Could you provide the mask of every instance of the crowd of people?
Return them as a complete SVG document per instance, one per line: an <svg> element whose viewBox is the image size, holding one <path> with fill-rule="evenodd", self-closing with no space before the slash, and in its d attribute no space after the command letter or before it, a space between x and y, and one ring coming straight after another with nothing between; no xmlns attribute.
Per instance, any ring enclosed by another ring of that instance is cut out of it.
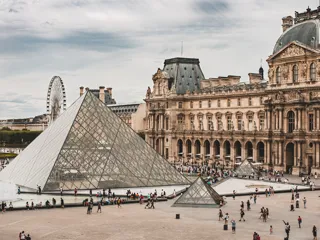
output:
<svg viewBox="0 0 320 240"><path fill-rule="evenodd" d="M296 208L300 208L299 200L300 194L298 190L298 186L294 187L296 188L292 188L291 193L290 211L294 211ZM218 221L224 220L224 229L227 230L228 221L230 217L229 213L224 213L220 206L218 214ZM263 223L268 221L270 214L269 208L262 206L260 210L258 219L262 219ZM247 206L246 210L249 211L251 210L251 201L253 200L254 206L257 202L258 193L258 189L256 187L255 191L249 198L246 202L246 206ZM241 200L240 205L240 212L239 210L240 217L239 222L246 222L245 215L245 202ZM285 235L286 233L285 239L288 240L290 235L291 227L289 222L283 220L285 227ZM269 188L265 190L265 198L269 198L275 195L273 187L269 187ZM313 240L317 240L317 227L313 225L312 230ZM233 218L231 221L232 233L235 234L236 230L236 222ZM302 228L302 215L297 216L297 222L298 228ZM259 240L261 239L260 235L256 232L253 232L253 240ZM306 197L303 197L303 208L306 209L307 207L307 201ZM272 236L273 233L273 227L271 224L269 227L269 231ZM233 190L233 194L232 197L234 201L236 198L236 192L237 191ZM294 207L294 202L296 203Z"/></svg>

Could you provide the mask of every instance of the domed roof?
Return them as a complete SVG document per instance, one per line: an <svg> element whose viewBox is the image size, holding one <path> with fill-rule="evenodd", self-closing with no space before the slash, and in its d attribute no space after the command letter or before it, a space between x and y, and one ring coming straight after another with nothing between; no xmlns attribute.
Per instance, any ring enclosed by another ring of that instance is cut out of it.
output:
<svg viewBox="0 0 320 240"><path fill-rule="evenodd" d="M273 55L279 51L284 47L291 42L296 41L297 41L312 48L318 48L319 42L319 33L320 21L317 19L313 20L309 20L295 25L285 31L280 37L277 41L273 51Z"/></svg>

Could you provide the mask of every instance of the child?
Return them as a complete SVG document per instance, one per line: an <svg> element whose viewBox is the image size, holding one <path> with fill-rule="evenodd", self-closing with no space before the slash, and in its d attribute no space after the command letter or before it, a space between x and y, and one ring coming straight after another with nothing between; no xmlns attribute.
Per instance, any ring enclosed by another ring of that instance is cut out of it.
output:
<svg viewBox="0 0 320 240"><path fill-rule="evenodd" d="M270 234L273 234L273 228L271 224L270 227Z"/></svg>

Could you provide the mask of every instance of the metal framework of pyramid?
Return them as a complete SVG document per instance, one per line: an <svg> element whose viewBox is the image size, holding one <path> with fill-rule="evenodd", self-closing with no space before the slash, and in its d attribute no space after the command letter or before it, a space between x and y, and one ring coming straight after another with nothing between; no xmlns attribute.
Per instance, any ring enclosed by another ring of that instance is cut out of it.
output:
<svg viewBox="0 0 320 240"><path fill-rule="evenodd" d="M245 176L249 176L253 173L254 175L258 175L258 170L253 166L251 162L246 159L247 160L245 160L239 165L235 171L236 175L240 177Z"/></svg>
<svg viewBox="0 0 320 240"><path fill-rule="evenodd" d="M218 194L214 189L205 182L205 180L200 177L198 177L186 191L186 192L181 195L172 206L173 207L219 207L220 201L223 201L223 197Z"/></svg>
<svg viewBox="0 0 320 240"><path fill-rule="evenodd" d="M20 154L0 173L0 180L7 181L35 190L40 185L44 191L53 191L61 188L70 190L75 188L82 189L116 188L133 187L161 186L190 184L191 183L163 158L124 122L88 90L75 102Z"/></svg>

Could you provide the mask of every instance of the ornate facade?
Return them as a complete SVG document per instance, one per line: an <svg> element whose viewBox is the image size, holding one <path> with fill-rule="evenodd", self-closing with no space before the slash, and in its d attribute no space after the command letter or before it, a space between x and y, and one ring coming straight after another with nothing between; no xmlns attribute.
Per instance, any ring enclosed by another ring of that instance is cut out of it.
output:
<svg viewBox="0 0 320 240"><path fill-rule="evenodd" d="M304 13L296 13L296 18L288 17L283 18L283 28L284 32L277 41L273 53L267 60L269 66L268 75L268 81L264 80L263 69L259 68L259 73L249 73L249 82L240 82L240 76L231 76L205 79L198 59L180 58L169 59L165 61L163 70L159 69L153 77L153 88L148 88L146 99L146 139L153 147L170 161L184 161L202 163L210 163L217 162L231 168L245 159L255 162L261 162L265 167L286 171L292 170L293 175L302 172L320 172L320 58L319 31L320 21L311 14L315 11L320 12L320 8L313 11L309 9Z"/></svg>

